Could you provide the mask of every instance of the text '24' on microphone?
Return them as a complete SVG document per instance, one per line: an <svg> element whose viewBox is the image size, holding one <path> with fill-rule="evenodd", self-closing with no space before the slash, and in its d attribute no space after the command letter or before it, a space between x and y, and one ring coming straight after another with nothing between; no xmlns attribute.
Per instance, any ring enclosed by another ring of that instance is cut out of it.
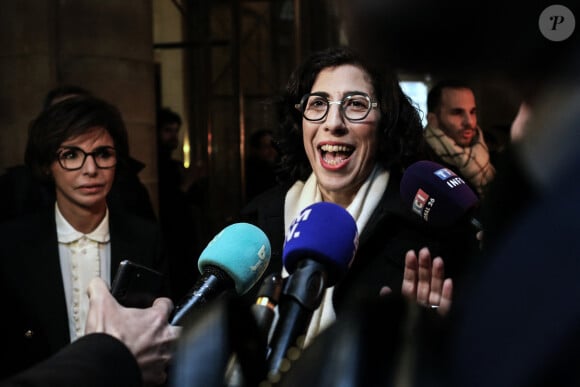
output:
<svg viewBox="0 0 580 387"><path fill-rule="evenodd" d="M478 195L468 186L464 180L451 170L435 162L423 160L414 163L407 168L401 180L400 189L400 194L403 201L411 210L429 224L435 226L449 226L454 224L462 218L469 216L469 212L479 204ZM470 221L479 231L482 229L479 221L470 217Z"/></svg>
<svg viewBox="0 0 580 387"><path fill-rule="evenodd" d="M272 335L270 353L267 359L268 379L272 382L279 380L281 373L287 370L291 364L289 359L302 350L307 330L314 311L320 306L326 288L334 285L344 277L355 254L358 244L358 233L355 220L346 210L336 204L319 202L305 208L291 224L286 237L283 252L283 264L290 275L286 278L278 306L279 316Z"/></svg>
<svg viewBox="0 0 580 387"><path fill-rule="evenodd" d="M242 295L252 288L263 274L269 263L271 254L270 242L264 232L256 226L246 223L235 223L225 228L210 241L199 257L198 266L201 276L190 291L185 295L180 303L176 306L170 319L170 325L181 325L184 319L191 311L199 308L214 299L233 290L238 295Z"/></svg>

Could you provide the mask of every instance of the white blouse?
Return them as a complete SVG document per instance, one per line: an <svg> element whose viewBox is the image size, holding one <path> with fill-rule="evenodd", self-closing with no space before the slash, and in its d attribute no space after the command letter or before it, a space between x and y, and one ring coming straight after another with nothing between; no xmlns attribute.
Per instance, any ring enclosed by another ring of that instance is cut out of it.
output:
<svg viewBox="0 0 580 387"><path fill-rule="evenodd" d="M83 335L87 316L89 301L86 293L89 282L96 277L101 277L106 283L110 285L110 255L109 213L108 209L101 223L89 234L84 234L74 229L64 217L55 202L55 215L59 248L59 255L68 315L71 342Z"/></svg>

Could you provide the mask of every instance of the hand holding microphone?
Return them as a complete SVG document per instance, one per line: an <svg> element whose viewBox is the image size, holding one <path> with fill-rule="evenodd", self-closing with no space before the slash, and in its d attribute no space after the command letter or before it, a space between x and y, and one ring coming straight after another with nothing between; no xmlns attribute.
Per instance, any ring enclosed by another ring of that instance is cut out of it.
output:
<svg viewBox="0 0 580 387"><path fill-rule="evenodd" d="M264 232L256 226L246 223L235 223L225 228L211 240L199 257L198 267L202 276L176 307L170 320L171 325L180 325L191 311L199 308L216 298L228 292L234 291L238 295L243 295L259 280L269 264L271 249L269 241Z"/></svg>

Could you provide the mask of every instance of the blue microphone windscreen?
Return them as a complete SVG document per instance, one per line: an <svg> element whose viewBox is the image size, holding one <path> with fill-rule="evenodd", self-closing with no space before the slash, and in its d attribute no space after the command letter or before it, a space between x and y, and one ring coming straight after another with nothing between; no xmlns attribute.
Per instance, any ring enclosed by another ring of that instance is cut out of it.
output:
<svg viewBox="0 0 580 387"><path fill-rule="evenodd" d="M453 224L479 203L479 199L475 193L465 182L462 178L449 169L435 162L423 160L415 163L408 167L402 178L400 186L400 194L403 201L410 209L428 223L435 226L449 226Z"/></svg>
<svg viewBox="0 0 580 387"><path fill-rule="evenodd" d="M329 279L329 286L331 286L342 278L348 269L358 246L358 232L355 220L347 211L338 205L326 202L320 202L311 205L302 210L299 216L293 220L286 237L283 252L283 262L287 271L292 275L299 261L306 259L312 259L318 261L328 269Z"/></svg>
<svg viewBox="0 0 580 387"><path fill-rule="evenodd" d="M236 223L226 227L211 240L201 254L198 261L198 267L201 273L209 265L215 266L226 272L234 281L237 294L241 295L247 292L260 278L269 264L271 253L271 248L269 240L266 235L260 228L248 223Z"/></svg>

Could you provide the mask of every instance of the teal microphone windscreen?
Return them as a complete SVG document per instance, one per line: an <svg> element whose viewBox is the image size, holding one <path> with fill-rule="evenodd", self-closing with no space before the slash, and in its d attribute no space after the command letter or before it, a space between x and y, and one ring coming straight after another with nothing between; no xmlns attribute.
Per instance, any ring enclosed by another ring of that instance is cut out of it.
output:
<svg viewBox="0 0 580 387"><path fill-rule="evenodd" d="M338 205L326 202L319 202L304 208L290 226L286 238L283 251L283 263L288 273L292 274L301 260L308 259L317 261L327 267L329 278L329 286L339 281L346 273L356 252L358 245L358 232L355 220L345 209Z"/></svg>
<svg viewBox="0 0 580 387"><path fill-rule="evenodd" d="M242 295L255 285L266 269L269 263L271 254L271 248L269 240L266 235L260 228L248 223L236 223L226 227L211 240L201 254L198 261L198 269L203 273L206 267L211 266L217 267L227 273L234 281L237 295Z"/></svg>

